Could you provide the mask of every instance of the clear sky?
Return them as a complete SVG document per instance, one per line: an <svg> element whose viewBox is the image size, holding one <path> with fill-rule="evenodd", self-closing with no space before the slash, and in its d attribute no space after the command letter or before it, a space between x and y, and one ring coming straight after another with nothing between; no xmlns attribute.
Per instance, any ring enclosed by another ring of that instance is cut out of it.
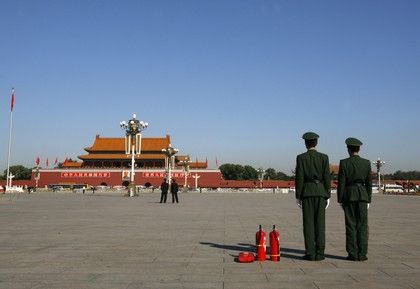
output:
<svg viewBox="0 0 420 289"><path fill-rule="evenodd" d="M0 169L6 168L10 110L10 93L12 86L17 90L13 115L13 143L11 163L32 166L38 154L43 163L48 156L51 165L55 158L76 157L92 144L96 134L109 137L124 136L118 124L137 112L138 119L150 122L144 137L160 137L170 133L173 145L193 158L208 159L210 167L214 167L216 156L220 163L233 162L266 168L271 167L289 173L295 167L295 156L305 150L301 136L306 131L314 131L321 135L318 150L328 154L332 164L347 156L344 139L352 135L364 141L361 154L372 161L380 157L387 162L385 172L400 170L420 170L420 0L357 0L353 1L321 0L279 0L197 1L193 0L107 1L44 1L0 0L0 7Z"/></svg>

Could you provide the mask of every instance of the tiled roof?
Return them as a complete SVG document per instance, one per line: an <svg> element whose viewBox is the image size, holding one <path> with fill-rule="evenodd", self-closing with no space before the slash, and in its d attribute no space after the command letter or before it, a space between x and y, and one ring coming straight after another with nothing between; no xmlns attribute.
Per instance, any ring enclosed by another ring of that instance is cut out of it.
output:
<svg viewBox="0 0 420 289"><path fill-rule="evenodd" d="M63 167L66 167L77 168L82 166L82 162L81 162L66 161L63 163Z"/></svg>
<svg viewBox="0 0 420 289"><path fill-rule="evenodd" d="M125 138L121 137L122 138L104 138L97 135L95 139L94 144L90 147L84 149L88 152L101 152L118 151L125 152ZM170 136L166 134L166 137L160 138L155 138L143 137L141 143L141 151L160 151L164 148L168 147L170 143Z"/></svg>
<svg viewBox="0 0 420 289"><path fill-rule="evenodd" d="M190 168L198 169L199 168L203 169L208 167L208 166L207 162L194 162L196 161L192 162L191 161Z"/></svg>
<svg viewBox="0 0 420 289"><path fill-rule="evenodd" d="M200 162L196 160L197 161L191 161L190 157L187 155L177 155L176 158L179 161L185 161L189 160L190 162L190 163L189 167L193 169L204 169L208 167L208 163L206 162ZM179 163L178 165L180 165Z"/></svg>
<svg viewBox="0 0 420 289"><path fill-rule="evenodd" d="M77 157L83 160L122 160L124 159L131 160L131 154L129 155L117 153L115 154L109 154L103 153L105 154L99 153L95 153L91 154L83 155ZM162 154L140 154L139 156L135 154L135 159L139 160L152 159L164 159L166 155Z"/></svg>

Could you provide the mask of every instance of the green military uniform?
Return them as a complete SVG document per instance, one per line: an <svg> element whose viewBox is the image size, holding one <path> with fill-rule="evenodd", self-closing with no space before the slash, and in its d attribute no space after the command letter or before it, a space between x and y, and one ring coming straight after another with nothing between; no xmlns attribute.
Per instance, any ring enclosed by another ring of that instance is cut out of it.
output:
<svg viewBox="0 0 420 289"><path fill-rule="evenodd" d="M372 189L371 164L369 160L361 158L358 154L352 154L349 150L350 157L340 161L338 180L338 184L337 195L338 201L342 206L345 214L346 236L346 248L349 260L367 260L368 238L367 226L368 224L368 205L371 201ZM349 146L359 147L363 143L354 138L348 138L345 143Z"/></svg>
<svg viewBox="0 0 420 289"><path fill-rule="evenodd" d="M307 152L297 156L296 163L295 177L296 195L296 199L301 203L303 215L303 230L305 242L305 246L306 254L304 258L310 260L323 260L325 247L325 208L330 197L330 179L329 160L327 155L316 151L314 148L308 148ZM320 136L314 133L310 132L304 134L302 138L308 140L316 139Z"/></svg>

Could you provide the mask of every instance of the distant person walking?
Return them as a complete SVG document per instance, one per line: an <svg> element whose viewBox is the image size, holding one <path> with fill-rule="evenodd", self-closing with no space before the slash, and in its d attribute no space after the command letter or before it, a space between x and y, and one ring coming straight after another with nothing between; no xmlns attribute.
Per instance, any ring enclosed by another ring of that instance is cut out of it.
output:
<svg viewBox="0 0 420 289"><path fill-rule="evenodd" d="M313 261L319 261L325 259L324 253L325 249L325 209L329 206L330 190L330 179L329 160L327 155L316 151L316 147L319 137L316 133L308 132L301 137L305 140L306 152L297 156L295 173L296 199L297 205L302 209L303 219L303 231L305 242L305 254L302 259Z"/></svg>
<svg viewBox="0 0 420 289"><path fill-rule="evenodd" d="M171 188L172 198L172 202L173 204L176 200L176 203L180 202L178 200L178 195L179 187L175 179L172 179Z"/></svg>
<svg viewBox="0 0 420 289"><path fill-rule="evenodd" d="M340 161L338 179L337 198L344 211L345 216L346 236L346 250L348 254L347 259L354 261L367 261L368 239L368 209L371 202L372 188L371 165L370 161L359 156L360 147L363 143L355 138L347 138L345 142L347 146L349 157Z"/></svg>
<svg viewBox="0 0 420 289"><path fill-rule="evenodd" d="M160 203L166 203L167 197L169 187L169 183L168 185L166 178L164 178L163 181L160 186L161 192L161 196Z"/></svg>

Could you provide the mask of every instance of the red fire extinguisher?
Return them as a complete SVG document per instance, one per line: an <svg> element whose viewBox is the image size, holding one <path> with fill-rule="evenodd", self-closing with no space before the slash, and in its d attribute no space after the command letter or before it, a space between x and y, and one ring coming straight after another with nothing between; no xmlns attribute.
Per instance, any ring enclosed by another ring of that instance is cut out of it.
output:
<svg viewBox="0 0 420 289"><path fill-rule="evenodd" d="M263 226L259 225L259 229L256 233L256 245L257 257L257 261L265 261L266 259L266 235L264 231L263 232L262 227Z"/></svg>
<svg viewBox="0 0 420 289"><path fill-rule="evenodd" d="M279 230L278 232L275 228L275 225L273 225L273 229L271 233L270 231L269 237L270 245L270 260L273 261L278 262L280 259L280 250L279 241L280 237Z"/></svg>

